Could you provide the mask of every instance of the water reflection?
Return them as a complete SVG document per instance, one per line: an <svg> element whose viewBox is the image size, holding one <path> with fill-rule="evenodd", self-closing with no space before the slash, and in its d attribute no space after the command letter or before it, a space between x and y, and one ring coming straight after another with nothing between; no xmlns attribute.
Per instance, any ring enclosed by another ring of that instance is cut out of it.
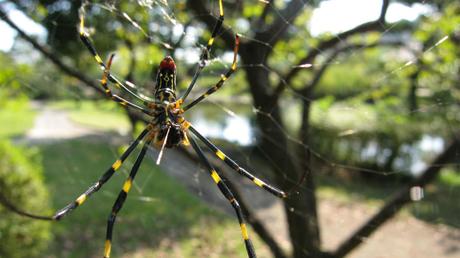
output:
<svg viewBox="0 0 460 258"><path fill-rule="evenodd" d="M413 155L412 156L412 160L413 162L411 168L411 174L417 175L424 171L431 160L445 148L445 142L443 138L438 136L427 135L423 135L421 140L416 144L415 150L412 150Z"/></svg>
<svg viewBox="0 0 460 258"><path fill-rule="evenodd" d="M211 138L223 139L227 141L236 143L243 146L251 145L255 143L252 127L248 118L244 115L240 115L236 112L232 112L230 116L228 112L225 112L214 105L210 104L203 108L197 109L187 114L193 125L205 136Z"/></svg>

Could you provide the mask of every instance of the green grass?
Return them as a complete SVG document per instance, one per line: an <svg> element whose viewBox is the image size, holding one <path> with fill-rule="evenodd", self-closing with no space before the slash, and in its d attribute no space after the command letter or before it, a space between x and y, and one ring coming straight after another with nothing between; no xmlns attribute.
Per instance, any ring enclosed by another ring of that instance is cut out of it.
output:
<svg viewBox="0 0 460 258"><path fill-rule="evenodd" d="M0 121L2 125L0 128L0 138L9 138L18 137L26 133L33 125L34 119L36 114L30 107L28 102L19 100L17 101L10 101L6 102L1 106L0 111Z"/></svg>
<svg viewBox="0 0 460 258"><path fill-rule="evenodd" d="M195 197L191 195L179 184L155 168L151 158L147 158L141 168L128 198L117 220L114 233L113 257L204 257L211 253L217 257L246 257L245 251L236 218L230 217L212 210ZM116 147L90 140L67 141L39 146L42 152L46 183L52 197L52 203L55 209L61 208L77 197L107 169L119 155ZM134 159L132 156L104 187L104 188L86 201L84 205L52 227L56 239L46 255L60 257L101 257L105 236L106 220L113 204ZM262 257L269 257L259 240L255 242Z"/></svg>

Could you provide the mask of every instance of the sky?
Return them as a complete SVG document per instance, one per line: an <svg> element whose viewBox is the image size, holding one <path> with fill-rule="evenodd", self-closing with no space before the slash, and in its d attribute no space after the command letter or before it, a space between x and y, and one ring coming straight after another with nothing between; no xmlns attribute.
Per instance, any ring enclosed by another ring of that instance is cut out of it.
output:
<svg viewBox="0 0 460 258"><path fill-rule="evenodd" d="M338 33L353 28L362 23L374 20L379 16L382 4L382 0L329 0L321 3L319 8L314 11L310 23L310 27L312 35L317 35L325 32ZM411 21L415 20L419 15L429 13L430 9L427 5L415 4L411 7L397 3L391 3L386 14L387 21L391 23L405 19Z"/></svg>
<svg viewBox="0 0 460 258"><path fill-rule="evenodd" d="M364 22L375 20L378 16L380 11L382 0L330 0L321 3L320 7L315 10L309 25L313 36L326 32L337 33L354 27ZM403 19L412 20L416 19L418 15L430 12L429 7L419 4L414 5L410 7L395 3L390 5L387 15L387 21L394 22ZM29 19L19 11L15 10L8 13L10 18L20 27L30 35L34 35L42 37L46 36L46 30L42 27ZM0 35L2 35L2 40L0 40L0 50L4 51L8 51L13 45L16 32L3 22L0 22Z"/></svg>
<svg viewBox="0 0 460 258"><path fill-rule="evenodd" d="M30 35L42 35L40 36L46 35L46 30L40 25L31 20L25 16L22 12L15 10L8 12L9 18L17 24L23 30ZM0 22L0 35L2 35L2 40L0 40L0 50L4 51L8 51L13 45L15 36L16 36L16 32L12 29L4 22Z"/></svg>

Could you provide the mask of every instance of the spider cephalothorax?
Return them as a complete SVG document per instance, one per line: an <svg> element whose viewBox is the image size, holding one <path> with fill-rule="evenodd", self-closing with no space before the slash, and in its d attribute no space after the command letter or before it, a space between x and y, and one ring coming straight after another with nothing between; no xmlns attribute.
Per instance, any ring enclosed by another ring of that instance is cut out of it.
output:
<svg viewBox="0 0 460 258"><path fill-rule="evenodd" d="M176 101L176 66L174 60L169 55L162 60L160 64L156 80L156 84L154 94L156 100L161 103L165 101L170 103Z"/></svg>
<svg viewBox="0 0 460 258"><path fill-rule="evenodd" d="M109 57L107 64L103 62L85 31L84 24L84 4L81 9L80 38L103 70L101 85L108 97L124 106L128 106L142 112L151 118L147 126L121 156L107 170L100 178L75 200L62 209L56 212L52 219L59 220L76 208L83 204L91 195L99 190L114 174L142 140L145 142L113 206L108 219L104 252L104 257L109 257L111 252L113 227L118 213L121 209L131 188L134 179L150 145L161 146L161 150L158 156L157 163L158 165L165 147L169 148L182 144L191 146L217 186L235 210L240 226L248 257L255 258L256 254L250 240L242 211L236 197L221 178L218 171L214 169L201 149L196 139L203 143L217 158L221 160L232 169L251 180L254 184L279 197L287 197L286 193L262 181L240 166L195 129L183 116L185 112L222 87L223 85L236 69L239 38L236 34L233 62L229 70L223 74L218 82L204 93L183 107L182 105L191 91L204 67L211 48L224 19L223 5L222 0L219 0L219 8L220 14L207 45L203 50L196 72L182 97L176 98L176 66L174 61L170 56L164 57L159 66L153 98L149 98L140 92L133 83L127 81L123 82L110 72L113 54ZM120 91L129 95L131 99L126 99L112 92L108 84L109 82L116 86Z"/></svg>

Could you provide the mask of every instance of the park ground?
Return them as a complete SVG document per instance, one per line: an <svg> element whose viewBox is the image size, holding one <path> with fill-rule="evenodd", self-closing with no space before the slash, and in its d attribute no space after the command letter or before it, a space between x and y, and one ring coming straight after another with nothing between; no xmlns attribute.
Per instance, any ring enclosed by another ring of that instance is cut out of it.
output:
<svg viewBox="0 0 460 258"><path fill-rule="evenodd" d="M214 185L200 166L180 157L176 152L169 151L162 162L162 169L156 169L154 163L155 150L148 154L153 157L141 168L141 172L115 227L114 257L246 257L236 220L229 205L220 196ZM127 121L122 120L123 114L112 112L102 104L96 107L89 103L73 103L62 102L50 104L35 103L30 111L18 113L23 120L11 128L18 127L17 132L2 132L8 136L13 136L17 144L24 144L38 149L42 156L45 182L49 190L53 209L58 209L72 200L104 172L130 140ZM460 232L458 198L460 194L460 181L458 175L449 174L440 178L437 183L425 189L425 199L406 208L369 238L348 257L355 258L402 258L407 257L430 258L460 258ZM341 182L319 179L319 213L323 245L326 250L332 250L378 210L385 196L394 189L375 189L371 186L354 182ZM103 247L106 219L124 177L130 171L126 167L113 181L83 206L66 219L52 227L54 238L44 257L100 257ZM266 225L283 247L289 248L289 240L285 225L281 202L262 192L243 180L238 182L250 197L252 210ZM259 257L270 257L268 249L254 236ZM18 133L25 128L24 134Z"/></svg>

